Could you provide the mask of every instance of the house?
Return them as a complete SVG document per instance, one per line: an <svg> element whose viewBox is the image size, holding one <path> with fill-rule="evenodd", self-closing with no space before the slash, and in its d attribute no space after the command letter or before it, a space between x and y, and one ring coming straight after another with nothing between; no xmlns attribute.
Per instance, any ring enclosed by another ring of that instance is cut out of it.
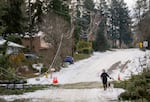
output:
<svg viewBox="0 0 150 102"><path fill-rule="evenodd" d="M42 61L39 63L42 63L47 66L48 66L51 61L53 57L50 56L53 56L54 53L51 51L53 51L53 47L49 42L48 44L45 40L46 34L42 33L44 32L40 32L36 34L31 37L28 35L27 35L22 38L22 42L23 46L24 46L30 50L32 44L32 53L34 53L39 56L42 56L39 58L42 58Z"/></svg>
<svg viewBox="0 0 150 102"><path fill-rule="evenodd" d="M38 32L40 33L34 35L31 37L28 35L27 35L22 38L22 43L26 48L30 49L32 44L32 50L37 53L38 53L44 50L48 50L50 47L51 46L50 43L45 42L44 38L45 36L46 35L42 32Z"/></svg>
<svg viewBox="0 0 150 102"><path fill-rule="evenodd" d="M25 47L23 46L10 41L8 41L7 44L8 48L7 46L7 50L6 54L17 53L22 49ZM6 40L1 38L0 39L0 50L2 47L6 42ZM2 50L1 49L1 51L2 51Z"/></svg>

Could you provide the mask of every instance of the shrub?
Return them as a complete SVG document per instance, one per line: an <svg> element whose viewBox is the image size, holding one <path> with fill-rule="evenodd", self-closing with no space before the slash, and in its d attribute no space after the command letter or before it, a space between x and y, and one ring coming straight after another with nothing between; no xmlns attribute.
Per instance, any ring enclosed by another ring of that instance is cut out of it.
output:
<svg viewBox="0 0 150 102"><path fill-rule="evenodd" d="M126 91L127 92L124 92L119 95L119 99L125 100L129 100L130 98L130 93Z"/></svg>
<svg viewBox="0 0 150 102"><path fill-rule="evenodd" d="M148 72L144 72L143 75L145 78L150 79L150 71L146 71Z"/></svg>
<svg viewBox="0 0 150 102"><path fill-rule="evenodd" d="M12 66L15 67L19 67L17 66L21 65L22 62L24 62L25 58L23 53L19 53L17 54L11 55L9 56L9 60Z"/></svg>
<svg viewBox="0 0 150 102"><path fill-rule="evenodd" d="M114 83L114 87L117 88L124 88L125 90L126 86L127 81L123 81L119 82L115 81L112 83Z"/></svg>
<svg viewBox="0 0 150 102"><path fill-rule="evenodd" d="M88 54L74 54L74 60L76 61L84 59L90 57L90 55Z"/></svg>
<svg viewBox="0 0 150 102"><path fill-rule="evenodd" d="M45 67L41 69L41 73L43 73L47 71L48 69L49 68Z"/></svg>
<svg viewBox="0 0 150 102"><path fill-rule="evenodd" d="M134 82L135 86L145 86L146 84L146 80L144 79L138 79L140 80L135 80Z"/></svg>
<svg viewBox="0 0 150 102"><path fill-rule="evenodd" d="M79 41L76 48L78 49L76 50L80 53L88 54L92 53L92 43L90 42L83 41Z"/></svg>
<svg viewBox="0 0 150 102"><path fill-rule="evenodd" d="M125 89L128 90L124 93L120 94L119 98L121 99L122 98L124 100L142 100L144 102L150 102L150 96L149 98L150 94L150 90L149 86L150 88L150 82L149 84L150 80L149 82L150 76L150 72L148 71L142 71L144 72L140 75L136 75L132 76L132 78L125 82L125 81L120 82L122 83L118 83L114 86L117 86L123 88L121 87L126 86Z"/></svg>
<svg viewBox="0 0 150 102"><path fill-rule="evenodd" d="M85 49L82 49L82 53L87 54L91 54L92 53L92 49L87 48L83 48Z"/></svg>
<svg viewBox="0 0 150 102"><path fill-rule="evenodd" d="M125 91L127 92L122 93L119 95L119 99L126 100L135 100L140 98L139 95L135 92Z"/></svg>
<svg viewBox="0 0 150 102"><path fill-rule="evenodd" d="M77 45L77 49L87 48L92 47L92 46L91 42L81 41L79 41Z"/></svg>
<svg viewBox="0 0 150 102"><path fill-rule="evenodd" d="M146 90L142 87L137 87L136 90L136 94L137 92L142 99L145 95L146 97Z"/></svg>
<svg viewBox="0 0 150 102"><path fill-rule="evenodd" d="M147 95L145 97L148 101L149 102L150 102L150 96L149 98L150 94L150 89L147 90Z"/></svg>
<svg viewBox="0 0 150 102"><path fill-rule="evenodd" d="M133 82L132 82L128 84L126 88L128 89L126 90L133 91L135 90L135 86Z"/></svg>

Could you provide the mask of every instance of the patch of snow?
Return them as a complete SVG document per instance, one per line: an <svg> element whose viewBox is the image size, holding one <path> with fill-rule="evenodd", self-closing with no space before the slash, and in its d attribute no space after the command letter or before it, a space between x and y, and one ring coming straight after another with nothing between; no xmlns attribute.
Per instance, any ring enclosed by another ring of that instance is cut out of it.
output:
<svg viewBox="0 0 150 102"><path fill-rule="evenodd" d="M8 46L13 47L24 48L24 46L17 44L13 42L8 41ZM0 40L0 45L3 45L6 41L7 40L1 39Z"/></svg>

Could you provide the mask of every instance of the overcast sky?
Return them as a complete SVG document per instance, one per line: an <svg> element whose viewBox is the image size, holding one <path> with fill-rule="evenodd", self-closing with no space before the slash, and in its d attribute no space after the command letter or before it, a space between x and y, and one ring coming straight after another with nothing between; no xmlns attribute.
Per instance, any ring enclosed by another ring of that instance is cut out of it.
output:
<svg viewBox="0 0 150 102"><path fill-rule="evenodd" d="M124 0L125 4L126 2L127 4L129 8L129 9L133 9L134 5L135 7L135 2L138 0ZM100 0L94 0L95 2ZM105 0L108 1L112 1L110 0Z"/></svg>
<svg viewBox="0 0 150 102"><path fill-rule="evenodd" d="M137 0L124 0L127 4L130 10L134 8L132 7L135 7L135 4Z"/></svg>

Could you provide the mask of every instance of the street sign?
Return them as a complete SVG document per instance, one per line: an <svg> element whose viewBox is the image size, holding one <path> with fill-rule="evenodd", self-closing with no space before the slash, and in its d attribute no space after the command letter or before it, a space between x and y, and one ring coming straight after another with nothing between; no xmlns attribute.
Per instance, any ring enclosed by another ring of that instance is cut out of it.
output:
<svg viewBox="0 0 150 102"><path fill-rule="evenodd" d="M144 48L148 47L148 41L143 41L143 47L146 47Z"/></svg>

